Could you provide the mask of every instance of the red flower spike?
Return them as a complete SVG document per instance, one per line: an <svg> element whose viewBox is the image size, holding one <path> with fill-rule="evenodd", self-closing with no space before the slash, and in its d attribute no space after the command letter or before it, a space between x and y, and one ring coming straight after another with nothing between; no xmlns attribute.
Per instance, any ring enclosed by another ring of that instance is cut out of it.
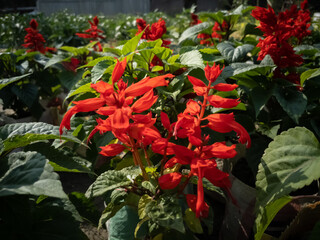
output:
<svg viewBox="0 0 320 240"><path fill-rule="evenodd" d="M191 99L187 102L186 107L186 108L184 112L185 114L189 113L191 115L195 116L200 113L200 105L195 101Z"/></svg>
<svg viewBox="0 0 320 240"><path fill-rule="evenodd" d="M30 26L31 27L24 29L28 32L27 33L24 39L24 44L21 45L29 50L26 51L29 52L33 52L38 51L44 54L47 52L57 51L56 50L55 48L49 48L44 46L45 41L46 42L42 35L39 32L37 29L38 25L37 21L34 19L32 19L29 24Z"/></svg>
<svg viewBox="0 0 320 240"><path fill-rule="evenodd" d="M126 58L124 58L124 60L119 62L118 58L117 61L117 62L111 76L112 82L113 84L117 82L122 76L125 70L127 63Z"/></svg>
<svg viewBox="0 0 320 240"><path fill-rule="evenodd" d="M231 158L235 157L237 154L236 150L236 145L234 144L230 146L226 146L225 142L217 142L209 146L203 146L203 148L202 150L207 158L220 158L224 159Z"/></svg>
<svg viewBox="0 0 320 240"><path fill-rule="evenodd" d="M152 89L149 91L143 96L134 103L131 108L133 112L140 113L147 110L157 101L158 97L159 96L154 96L153 91L153 89Z"/></svg>
<svg viewBox="0 0 320 240"><path fill-rule="evenodd" d="M95 50L102 51L102 47L100 42L99 41L100 39L104 39L105 37L99 34L104 32L98 28L98 25L99 21L97 16L96 15L93 19L93 22L89 21L91 20L87 21L90 23L90 28L84 31L87 33L76 33L76 35L82 38L88 39L92 39L91 40L90 42L95 41L97 42L95 46L94 45Z"/></svg>
<svg viewBox="0 0 320 240"><path fill-rule="evenodd" d="M83 100L76 102L72 102L76 105L74 106L68 110L61 122L59 132L60 130L60 136L63 132L63 129L64 127L69 130L70 128L70 120L73 115L79 112L87 112L94 111L101 107L105 104L105 101L103 99L99 98L93 98L89 99Z"/></svg>
<svg viewBox="0 0 320 240"><path fill-rule="evenodd" d="M204 96L207 91L207 87L203 81L199 79L192 76L189 76L188 74L188 78L191 83L192 83L193 87L193 88L195 92L198 96Z"/></svg>
<svg viewBox="0 0 320 240"><path fill-rule="evenodd" d="M169 118L167 114L163 112L160 113L162 125L170 132L172 131L172 128L171 127Z"/></svg>
<svg viewBox="0 0 320 240"><path fill-rule="evenodd" d="M208 64L204 69L205 73L205 75L208 81L213 82L211 83L215 82L218 77L222 72L224 68L220 69L220 66L219 65L215 65L215 62L214 65L211 67L210 68Z"/></svg>
<svg viewBox="0 0 320 240"><path fill-rule="evenodd" d="M189 194L187 194L186 197L188 206L189 206L191 210L195 213L197 213L197 208L196 210L197 199L197 195ZM208 216L209 212L209 206L204 202L202 209L198 209L201 211L199 213L198 211L198 215L200 215L206 218Z"/></svg>
<svg viewBox="0 0 320 240"><path fill-rule="evenodd" d="M235 121L233 112L229 114L212 114L205 118L209 121L208 125L207 126L211 129L218 132L223 133L232 132L230 131L235 131L239 137L239 142L243 144L246 144L248 149L251 145L251 140L249 135L245 128L241 125Z"/></svg>
<svg viewBox="0 0 320 240"><path fill-rule="evenodd" d="M164 138L160 138L156 140L152 143L152 151L159 154L164 155L165 148L166 150L167 155L173 155L174 153L173 147L177 145L171 142L168 142L168 140Z"/></svg>
<svg viewBox="0 0 320 240"><path fill-rule="evenodd" d="M122 109L119 108L109 117L111 122L111 127L116 129L118 130L122 130L124 131L128 129L129 127L129 118L125 111Z"/></svg>
<svg viewBox="0 0 320 240"><path fill-rule="evenodd" d="M235 107L240 103L239 99L236 99L224 98L217 95L212 95L208 97L208 102L209 100L210 105L216 108L231 108Z"/></svg>
<svg viewBox="0 0 320 240"><path fill-rule="evenodd" d="M123 145L119 144L109 144L109 145L101 147L100 147L102 150L100 152L101 155L108 156L108 157L111 156L115 156L119 154L126 149Z"/></svg>
<svg viewBox="0 0 320 240"><path fill-rule="evenodd" d="M167 174L160 176L158 180L158 181L160 188L164 190L173 189L178 186L181 180L182 176L182 174L180 173L175 172Z"/></svg>
<svg viewBox="0 0 320 240"><path fill-rule="evenodd" d="M125 95L128 96L132 96L137 97L135 96L140 96L154 88L161 86L167 86L168 84L168 80L165 79L168 78L172 78L175 76L171 74L167 74L165 75L159 76L152 78L147 77L136 83L130 86L125 89Z"/></svg>
<svg viewBox="0 0 320 240"><path fill-rule="evenodd" d="M114 92L113 86L108 83L107 83L103 81L100 81L95 84L91 84L91 86L90 87L94 89L98 92L106 96L107 96Z"/></svg>
<svg viewBox="0 0 320 240"><path fill-rule="evenodd" d="M230 84L221 83L217 84L214 86L212 88L218 91L232 91L238 87L238 85L236 84Z"/></svg>

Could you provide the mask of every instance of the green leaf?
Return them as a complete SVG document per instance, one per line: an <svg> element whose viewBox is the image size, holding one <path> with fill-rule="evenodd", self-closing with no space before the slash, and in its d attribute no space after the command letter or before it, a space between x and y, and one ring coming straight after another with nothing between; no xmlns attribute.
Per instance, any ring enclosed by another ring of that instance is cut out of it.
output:
<svg viewBox="0 0 320 240"><path fill-rule="evenodd" d="M109 203L101 215L98 226L100 228L112 217L123 207L125 206L125 204L124 202L119 205L116 205L112 203Z"/></svg>
<svg viewBox="0 0 320 240"><path fill-rule="evenodd" d="M152 198L148 195L146 194L142 196L139 201L138 206L138 213L139 219L144 219L146 216L146 210L145 212L146 205L152 201Z"/></svg>
<svg viewBox="0 0 320 240"><path fill-rule="evenodd" d="M263 35L263 33L259 28L258 30L257 26L251 23L247 23L246 27L245 25L244 35L249 35L247 34L261 36Z"/></svg>
<svg viewBox="0 0 320 240"><path fill-rule="evenodd" d="M129 167L119 170L110 170L103 173L99 176L96 180L89 188L86 193L87 198L88 197L94 197L102 195L109 191L122 186L126 186L132 183L134 178L138 176L141 172L140 168L134 167Z"/></svg>
<svg viewBox="0 0 320 240"><path fill-rule="evenodd" d="M22 79L32 74L33 73L29 73L19 76L8 78L0 79L0 90L6 86L17 81Z"/></svg>
<svg viewBox="0 0 320 240"><path fill-rule="evenodd" d="M77 72L69 71L63 71L58 75L59 81L60 79L61 84L69 90L72 89L75 84L82 79L82 76L84 72L84 70L78 70Z"/></svg>
<svg viewBox="0 0 320 240"><path fill-rule="evenodd" d="M185 213L184 220L186 224L191 231L195 233L202 234L203 232L203 228L202 228L200 220L196 216L194 212L189 208L185 210Z"/></svg>
<svg viewBox="0 0 320 240"><path fill-rule="evenodd" d="M75 90L72 91L72 89L69 93L66 98L68 99L69 98L76 95L90 92L91 93L95 93L96 91L92 88L91 87L91 83L86 83L88 84L85 84L81 86Z"/></svg>
<svg viewBox="0 0 320 240"><path fill-rule="evenodd" d="M17 85L13 85L11 89L12 92L25 104L30 108L32 107L32 106L38 98L38 88L36 85L28 83L29 84L23 84L19 86Z"/></svg>
<svg viewBox="0 0 320 240"><path fill-rule="evenodd" d="M43 155L48 159L50 164L54 169L54 171L73 172L94 174L87 166L91 166L91 163L85 159L75 155L72 151L67 151L61 148L57 149L51 146L46 143L36 143L31 145L27 146L25 150L30 151L36 151Z"/></svg>
<svg viewBox="0 0 320 240"><path fill-rule="evenodd" d="M291 87L281 86L277 85L274 90L274 95L279 103L283 109L289 116L292 119L297 123L299 122L299 119L306 109L307 105L307 97L301 92L296 89L297 88Z"/></svg>
<svg viewBox="0 0 320 240"><path fill-rule="evenodd" d="M98 63L102 61L106 61L108 60L113 63L114 63L114 57L108 56L102 56L104 57L100 57L95 59L80 67L77 69L88 67L92 67L96 65Z"/></svg>
<svg viewBox="0 0 320 240"><path fill-rule="evenodd" d="M106 69L110 66L109 61L105 60L106 61L101 61L96 64L92 69L91 73L92 75L92 80L91 78L92 83L96 83L103 75Z"/></svg>
<svg viewBox="0 0 320 240"><path fill-rule="evenodd" d="M257 207L263 207L275 200L287 195L291 192L310 184L313 181L320 178L320 173L318 170L320 167L320 144L312 132L305 128L301 127L297 127L288 130L275 137L266 150L259 165L256 183L257 195Z"/></svg>
<svg viewBox="0 0 320 240"><path fill-rule="evenodd" d="M0 128L0 138L5 140L3 141L4 147L4 151L9 151L15 148L26 146L31 143L51 139L60 139L80 143L81 145L81 141L74 137L69 135L64 134L60 136L59 130L59 126L53 126L53 125L41 122L31 122L29 123L19 123L7 124Z"/></svg>
<svg viewBox="0 0 320 240"><path fill-rule="evenodd" d="M227 42L222 42L217 45L217 48L220 52L222 56L226 58L229 63L238 62L245 59L246 58L248 53L254 48L254 46L250 44L245 44L241 46L239 46L235 48L234 46Z"/></svg>
<svg viewBox="0 0 320 240"><path fill-rule="evenodd" d="M44 68L45 69L57 63L58 63L62 62L65 58L65 56L61 55L54 55L53 57L49 59L49 60L46 64Z"/></svg>
<svg viewBox="0 0 320 240"><path fill-rule="evenodd" d="M300 85L303 86L305 81L318 76L320 75L320 68L316 68L318 69L310 69L304 72L300 75Z"/></svg>
<svg viewBox="0 0 320 240"><path fill-rule="evenodd" d="M59 178L57 174L53 172L53 168L48 164L48 160L42 155L36 152L18 152L10 154L8 159L7 164L9 168L5 174L1 176L0 181L0 197L7 196L17 194L21 194L25 195L27 194L39 196L42 195L59 198L67 198L67 195L63 191L61 183L58 179Z"/></svg>
<svg viewBox="0 0 320 240"><path fill-rule="evenodd" d="M180 232L184 233L185 231L181 209L181 208L178 201L175 197L169 196L164 196L162 197L156 201L152 201L147 204L145 208L145 211L148 217L154 222L164 227L174 229Z"/></svg>
<svg viewBox="0 0 320 240"><path fill-rule="evenodd" d="M271 88L266 89L262 87L258 86L257 86L252 89L251 88L250 94L252 102L252 104L254 107L256 117L258 116L260 112L264 107L267 103L272 95L273 91L273 89Z"/></svg>
<svg viewBox="0 0 320 240"><path fill-rule="evenodd" d="M201 68L203 69L204 67L203 61L201 53L197 50L193 50L180 55L180 60L181 64L188 66L188 67Z"/></svg>
<svg viewBox="0 0 320 240"><path fill-rule="evenodd" d="M264 232L278 212L287 204L292 200L292 198L288 196L284 196L270 203L266 206L264 207L260 207L255 221L255 240L259 240L261 239Z"/></svg>
<svg viewBox="0 0 320 240"><path fill-rule="evenodd" d="M179 39L178 43L181 44L183 41L188 40L194 40L196 37L198 33L207 29L212 26L211 24L207 22L203 22L203 23L198 24L187 29L182 33Z"/></svg>
<svg viewBox="0 0 320 240"><path fill-rule="evenodd" d="M142 32L131 39L125 43L122 49L122 55L126 56L127 55L133 53L136 49L144 31L142 31Z"/></svg>

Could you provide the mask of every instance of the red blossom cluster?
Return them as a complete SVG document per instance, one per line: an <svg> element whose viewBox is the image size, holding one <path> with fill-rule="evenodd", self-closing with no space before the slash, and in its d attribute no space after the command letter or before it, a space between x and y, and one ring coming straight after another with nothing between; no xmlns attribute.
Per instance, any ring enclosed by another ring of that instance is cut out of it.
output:
<svg viewBox="0 0 320 240"><path fill-rule="evenodd" d="M160 186L163 190L176 188L180 184L181 194L186 183L195 175L198 179L198 188L197 195L187 194L186 199L189 206L195 213L197 217L207 217L209 208L204 199L203 185L202 178L206 178L214 185L228 189L231 185L227 173L220 171L217 167L216 158L231 158L236 155L235 144L229 146L224 142L217 142L209 144L210 136L202 134L202 128L207 127L217 132L224 133L235 131L239 137L238 141L250 147L250 138L248 133L240 124L235 121L233 113L225 114L220 113L205 115L205 109L209 106L220 108L233 108L239 104L239 99L229 99L208 93L214 91L231 91L239 86L235 84L214 83L222 71L219 66L208 66L204 69L208 84L192 76L188 76L196 95L203 98L202 103L191 99L186 103L186 109L178 115L178 121L171 123L167 113L161 112L161 122L166 135L155 127L156 119L149 110L159 98L154 95L154 88L168 85L168 78L173 78L172 73L152 78L147 77L129 86L122 79L127 64L126 59L116 63L111 78L112 84L101 81L90 86L101 96L72 103L76 104L65 114L60 126L61 135L64 128L70 129L70 120L73 115L79 112L87 112L94 111L103 117L97 119L97 124L88 137L88 142L97 131L101 134L111 131L120 142L101 147L101 154L105 156L115 156L125 150L132 151L134 164L140 166L144 179L148 180L148 175L145 170L138 148L144 150L148 165L152 166L146 150L151 148L153 152L163 156L161 164L161 175L158 180ZM186 165L191 169L189 175L183 175L178 168L175 172L163 175L164 168ZM174 143L177 138L187 138L190 143L187 147Z"/></svg>
<svg viewBox="0 0 320 240"><path fill-rule="evenodd" d="M212 33L211 34L203 33L199 33L197 36L198 39L200 39L200 44L203 45L212 46L213 44L212 38L220 39L219 40L220 42L223 38L221 34L218 33L221 32L227 32L229 29L229 24L225 21L223 21L221 25L217 22L216 21L212 29ZM201 19L200 21L198 15L192 13L191 16L192 20L190 23L191 27L192 26L202 23Z"/></svg>
<svg viewBox="0 0 320 240"><path fill-rule="evenodd" d="M21 45L29 50L26 51L29 52L33 52L38 51L44 54L47 52L52 52L56 50L55 48L47 47L45 47L44 43L46 42L41 33L37 30L38 26L37 20L33 19L29 22L30 27L26 28L27 33L24 39L24 44Z"/></svg>
<svg viewBox="0 0 320 240"><path fill-rule="evenodd" d="M135 34L137 35L144 31L143 35L142 35L141 39L144 39L153 41L159 39L161 39L166 32L167 31L166 26L166 21L161 18L157 21L159 22L152 23L151 28L149 24L148 26L145 20L141 18L137 18L139 19L136 19L136 23L138 30L139 31ZM162 46L167 47L170 45L171 41L163 39L162 38L163 44L162 42Z"/></svg>
<svg viewBox="0 0 320 240"><path fill-rule="evenodd" d="M76 33L76 35L82 38L87 38L92 40L89 42L93 42L93 41L97 42L94 47L96 49L94 50L102 51L102 47L100 41L100 39L102 39L106 38L99 33L103 33L103 31L98 28L99 20L97 16L96 15L93 19L93 21L92 23L89 19L88 21L90 24L90 28L84 31L87 33Z"/></svg>
<svg viewBox="0 0 320 240"><path fill-rule="evenodd" d="M311 33L309 29L311 19L309 10L306 9L307 5L307 0L301 3L301 8L298 12L297 6L292 4L291 8L283 12L279 12L278 16L270 5L267 9L260 7L256 7L252 12L253 17L260 21L260 25L258 27L264 34L265 39L260 39L257 46L261 48L258 56L258 60L262 60L267 54L270 55L276 65L280 68L295 67L301 65L303 62L302 56L295 54L293 47L290 43L290 38L295 37L300 43L303 38Z"/></svg>

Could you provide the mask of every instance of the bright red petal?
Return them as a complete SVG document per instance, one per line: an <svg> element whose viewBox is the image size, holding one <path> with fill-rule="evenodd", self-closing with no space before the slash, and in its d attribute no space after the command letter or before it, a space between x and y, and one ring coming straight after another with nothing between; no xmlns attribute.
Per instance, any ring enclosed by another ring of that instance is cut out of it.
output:
<svg viewBox="0 0 320 240"><path fill-rule="evenodd" d="M174 172L172 173L166 174L159 177L158 182L161 189L173 189L178 186L180 182L182 177L181 173Z"/></svg>
<svg viewBox="0 0 320 240"><path fill-rule="evenodd" d="M99 147L102 149L100 152L101 155L108 156L114 156L119 154L126 149L123 145L119 144L110 144L108 145L103 147Z"/></svg>
<svg viewBox="0 0 320 240"><path fill-rule="evenodd" d="M111 79L113 84L117 82L122 76L125 70L127 63L126 58L124 58L124 60L119 62L117 58L117 62L112 73Z"/></svg>

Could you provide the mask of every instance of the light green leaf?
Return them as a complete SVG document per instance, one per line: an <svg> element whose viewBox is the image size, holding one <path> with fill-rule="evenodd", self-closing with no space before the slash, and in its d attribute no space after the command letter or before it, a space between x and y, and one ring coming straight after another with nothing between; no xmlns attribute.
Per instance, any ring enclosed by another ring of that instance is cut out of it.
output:
<svg viewBox="0 0 320 240"><path fill-rule="evenodd" d="M185 65L189 67L200 68L204 68L204 66L202 56L198 50L194 50L190 51L180 55L180 60L181 64Z"/></svg>
<svg viewBox="0 0 320 240"><path fill-rule="evenodd" d="M264 232L278 212L287 204L292 200L292 198L288 196L284 196L270 203L266 206L265 207L261 207L258 209L258 213L255 222L255 240L259 240L261 239Z"/></svg>
<svg viewBox="0 0 320 240"><path fill-rule="evenodd" d="M110 65L109 66L109 61L105 60L103 61L101 61L96 64L92 69L91 73L92 75L92 80L91 78L92 83L96 83L103 75L105 71Z"/></svg>
<svg viewBox="0 0 320 240"><path fill-rule="evenodd" d="M8 78L0 79L0 90L6 86L17 81L22 79L32 74L33 73L29 73L19 76Z"/></svg>
<svg viewBox="0 0 320 240"><path fill-rule="evenodd" d="M126 56L127 55L133 53L136 49L144 31L142 31L142 32L126 42L123 47L122 50L122 55Z"/></svg>
<svg viewBox="0 0 320 240"><path fill-rule="evenodd" d="M264 207L268 204L282 197L287 195L291 192L310 184L313 181L320 178L320 150L320 144L312 132L305 128L301 127L297 127L288 130L275 137L266 150L259 165L256 183L257 195L257 207Z"/></svg>
<svg viewBox="0 0 320 240"><path fill-rule="evenodd" d="M99 176L96 180L89 188L86 193L87 198L88 197L94 197L102 195L109 191L122 186L126 186L132 183L133 179L139 175L141 171L140 168L134 167L127 167L129 168L124 168L120 170L110 170L103 173Z"/></svg>
<svg viewBox="0 0 320 240"><path fill-rule="evenodd" d="M145 208L148 203L152 201L152 198L148 195L147 194L143 195L139 200L138 207L138 213L139 219L144 219L146 216Z"/></svg>
<svg viewBox="0 0 320 240"><path fill-rule="evenodd" d="M0 197L7 196L18 194L27 194L39 196L42 195L59 198L67 198L67 195L63 191L61 183L58 179L59 178L57 174L53 172L53 168L48 164L48 160L42 155L36 152L17 152L9 155L7 162L8 166L8 170L0 178Z"/></svg>
<svg viewBox="0 0 320 240"><path fill-rule="evenodd" d="M320 75L320 68L316 68L318 69L310 69L304 72L300 75L300 84L302 87L305 81L318 76Z"/></svg>
<svg viewBox="0 0 320 240"><path fill-rule="evenodd" d="M45 69L57 63L59 63L63 61L65 58L66 60L66 57L62 55L54 55L53 57L49 59L49 60L46 64L44 68Z"/></svg>
<svg viewBox="0 0 320 240"><path fill-rule="evenodd" d="M114 60L114 57L108 56L102 56L104 57L100 57L95 59L80 67L77 69L88 67L92 67L96 65L98 63L102 61L106 61L108 60L112 62L113 64Z"/></svg>
<svg viewBox="0 0 320 240"><path fill-rule="evenodd" d="M209 22L204 22L199 24L198 24L187 29L182 33L179 39L179 42L177 43L181 44L184 41L189 39L190 40L194 40L196 37L198 33L207 29L212 26Z"/></svg>

